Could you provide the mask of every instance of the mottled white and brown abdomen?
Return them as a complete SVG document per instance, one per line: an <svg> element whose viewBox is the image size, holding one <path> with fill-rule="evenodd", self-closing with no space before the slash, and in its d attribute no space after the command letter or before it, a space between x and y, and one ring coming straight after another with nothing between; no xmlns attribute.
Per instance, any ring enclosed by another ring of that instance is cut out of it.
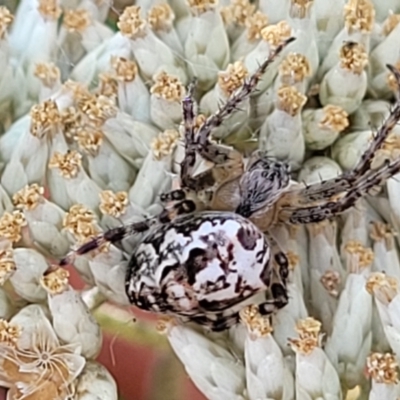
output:
<svg viewBox="0 0 400 400"><path fill-rule="evenodd" d="M269 287L271 250L262 232L251 222L245 218L230 212L200 212L195 214L180 217L169 223L160 226L145 237L132 256L127 273L126 288L127 295L132 303L143 309L197 318L210 313L226 316L230 314L230 309L260 291Z"/></svg>

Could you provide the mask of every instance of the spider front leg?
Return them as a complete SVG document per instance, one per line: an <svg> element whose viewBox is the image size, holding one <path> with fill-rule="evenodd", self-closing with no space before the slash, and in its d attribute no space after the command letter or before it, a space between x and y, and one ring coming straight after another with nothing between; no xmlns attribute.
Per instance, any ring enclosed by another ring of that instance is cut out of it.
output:
<svg viewBox="0 0 400 400"><path fill-rule="evenodd" d="M166 208L158 215L154 217L146 219L142 221L110 229L103 233L93 238L76 249L67 254L59 263L60 266L65 266L73 263L76 257L89 253L108 243L113 244L119 242L125 238L132 235L145 232L156 225L166 223L171 221L180 215L191 213L196 210L196 204L193 200L185 199L184 200L177 202Z"/></svg>
<svg viewBox="0 0 400 400"><path fill-rule="evenodd" d="M375 154L382 146L384 142L394 127L398 122L400 118L400 101L397 99L389 115L377 132L369 148L366 150L357 164L351 171L344 173L336 178L330 179L324 182L309 185L303 189L297 190L297 196L299 203L307 204L311 201L316 201L326 199L350 189L360 177L370 171L372 162ZM400 71L391 65L387 65L388 69L392 72L396 80L399 90L396 98L400 98Z"/></svg>
<svg viewBox="0 0 400 400"><path fill-rule="evenodd" d="M258 83L268 67L288 44L292 42L295 38L290 38L280 44L271 52L269 56L250 77L236 93L232 94L225 104L216 112L207 118L207 119L200 127L196 135L194 132L194 124L193 89L189 90L187 95L183 102L183 110L185 133L185 158L181 165L181 177L183 186L188 187L196 191L201 187L212 186L212 183L230 180L235 172L243 170L242 157L240 153L228 147L218 145L211 142L210 137L212 130L220 126L240 105L245 100L255 91ZM196 153L204 159L213 163L217 166L207 173L196 178L193 177L193 169L196 159Z"/></svg>

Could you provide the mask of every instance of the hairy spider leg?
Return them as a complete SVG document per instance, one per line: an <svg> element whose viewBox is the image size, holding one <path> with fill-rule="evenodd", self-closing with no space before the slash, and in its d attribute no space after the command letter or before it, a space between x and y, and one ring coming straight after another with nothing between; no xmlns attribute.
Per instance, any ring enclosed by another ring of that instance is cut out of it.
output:
<svg viewBox="0 0 400 400"><path fill-rule="evenodd" d="M377 150L381 148L385 140L398 122L400 118L400 101L397 99L389 115L375 134L373 140L368 148L363 154L356 166L350 171L346 172L335 178L309 185L302 189L296 189L292 192L298 191L298 198L299 204L306 204L312 201L324 200L347 190L351 189L360 176L364 175L370 171L372 161ZM391 65L387 65L388 69L393 73L399 87L399 92L396 97L400 98L400 71ZM290 197L291 190L286 194Z"/></svg>
<svg viewBox="0 0 400 400"><path fill-rule="evenodd" d="M73 262L77 256L83 255L95 250L107 243L113 244L120 241L126 237L139 233L145 232L155 225L162 224L169 222L176 218L177 216L190 213L196 211L196 204L191 200L186 200L186 199L176 203L169 207L164 209L160 214L154 217L146 219L142 221L125 225L108 230L103 233L91 239L87 242L76 249L68 253L59 263L60 266L64 266L73 263Z"/></svg>

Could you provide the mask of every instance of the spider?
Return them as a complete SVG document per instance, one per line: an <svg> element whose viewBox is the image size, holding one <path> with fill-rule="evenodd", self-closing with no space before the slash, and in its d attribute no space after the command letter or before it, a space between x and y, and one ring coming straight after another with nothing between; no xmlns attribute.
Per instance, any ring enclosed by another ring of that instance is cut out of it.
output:
<svg viewBox="0 0 400 400"><path fill-rule="evenodd" d="M290 171L286 163L270 159L260 151L246 159L234 149L210 141L210 135L256 88L260 79L267 68L293 39L289 39L278 46L241 87L227 101L217 112L207 118L195 133L194 126L193 84L182 102L185 137L185 154L180 173L181 187L159 196L165 208L158 216L136 223L111 229L96 237L65 257L59 265L70 263L74 256L88 253L106 242L115 243L132 234L145 232L145 236L131 256L126 274L125 289L130 302L144 310L176 316L187 321L192 321L216 331L224 330L238 322L240 309L252 302L256 294L264 292L265 296L258 306L261 314L270 315L287 304L288 258L268 232L271 227L279 223L290 224L302 224L315 223L332 218L351 207L370 190L400 171L400 160L388 161L373 170L371 166L373 157L400 118L400 100L396 101L388 117L377 132L370 146L365 152L354 169L339 176L316 184L290 184ZM192 174L198 157L213 163L214 167L196 175ZM211 191L209 201L201 201L198 194L205 190ZM399 84L400 72L388 65Z"/></svg>

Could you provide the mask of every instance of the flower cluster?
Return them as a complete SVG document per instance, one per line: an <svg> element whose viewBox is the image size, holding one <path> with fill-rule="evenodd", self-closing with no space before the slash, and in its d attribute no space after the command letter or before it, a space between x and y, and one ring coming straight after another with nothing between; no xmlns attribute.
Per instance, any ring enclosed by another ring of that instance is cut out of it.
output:
<svg viewBox="0 0 400 400"><path fill-rule="evenodd" d="M122 9L116 24L110 20L110 2L86 0L20 0L13 10L0 5L0 335L0 384L9 388L8 399L117 399L116 383L104 367L94 361L103 343L100 328L90 311L105 299L122 306L130 305L123 288L128 258L140 237L124 240L119 247L105 245L90 254L77 257L73 265L88 286L82 293L70 287L68 272L55 264L73 246L81 245L102 232L126 222L139 221L160 211L159 195L171 188L183 155L181 102L194 78L199 124L233 94L284 39L295 37L262 78L255 92L213 132L213 138L249 154L258 147L274 158L288 162L296 180L308 183L330 178L353 167L371 140L372 131L387 115L398 87L385 64L400 65L400 13L399 0L262 0L256 4L247 0L191 0L139 1ZM253 305L241 311L241 323L218 335L178 321L162 320L159 325L196 385L210 399L340 399L357 392L360 398L389 399L399 398L398 367L400 360L400 254L398 250L400 223L400 181L394 177L338 220L297 227L277 226L272 233L287 253L290 263L289 304L268 321ZM376 165L400 156L399 131L396 127L374 159Z"/></svg>

